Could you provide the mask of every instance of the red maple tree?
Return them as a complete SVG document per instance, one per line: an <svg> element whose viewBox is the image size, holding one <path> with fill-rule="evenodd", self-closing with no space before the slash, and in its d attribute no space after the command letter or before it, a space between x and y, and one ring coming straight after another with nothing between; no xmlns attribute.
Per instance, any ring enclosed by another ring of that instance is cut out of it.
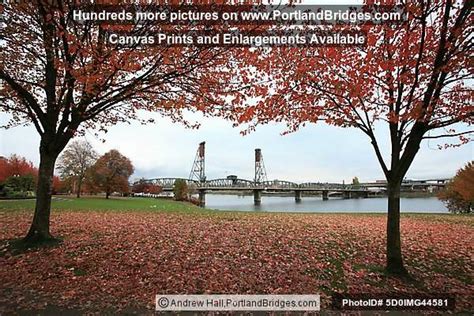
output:
<svg viewBox="0 0 474 316"><path fill-rule="evenodd" d="M106 193L107 200L112 192L129 193L129 178L134 171L134 167L129 159L116 150L111 150L102 156L101 156L91 168L90 172L91 184L98 190Z"/></svg>
<svg viewBox="0 0 474 316"><path fill-rule="evenodd" d="M237 122L249 124L249 130L271 121L286 122L290 132L295 131L306 124L322 121L335 126L358 128L368 137L387 181L388 197L387 239L386 247L387 255L386 270L396 274L407 274L402 259L400 232L400 191L401 183L414 159L423 140L459 136L461 143L466 143L473 132L468 126L474 122L474 94L472 83L474 76L472 57L473 42L472 33L473 24L472 1L437 0L433 1L411 1L406 4L408 18L405 23L359 26L368 32L368 43L365 47L274 48L256 52L247 69L241 71L252 84L234 99L230 114ZM381 149L380 142L390 142L390 152L384 153ZM388 130L388 139L378 132L384 125ZM455 131L456 124L464 122L468 125L459 126ZM249 106L249 97L254 105Z"/></svg>
<svg viewBox="0 0 474 316"><path fill-rule="evenodd" d="M133 183L132 188L132 192L135 193L158 194L162 192L162 187L153 183L147 181L143 178Z"/></svg>
<svg viewBox="0 0 474 316"><path fill-rule="evenodd" d="M30 230L23 241L30 242L51 239L50 226L51 193L53 172L57 158L71 138L87 129L95 128L103 130L109 125L140 118L138 111L154 111L191 126L183 117L183 111L208 111L215 104L221 103L219 91L225 88L224 83L229 79L226 50L222 48L208 47L149 46L113 44L107 41L107 32L112 26L88 21L75 21L70 13L77 6L77 1L56 1L38 0L30 1L10 2L4 5L3 12L4 23L1 30L0 69L0 108L13 116L7 127L25 124L33 124L40 136L40 160L35 213ZM153 28L160 30L160 25L140 24L114 27L127 31L131 35L141 34Z"/></svg>
<svg viewBox="0 0 474 316"><path fill-rule="evenodd" d="M14 154L8 158L0 157L0 183L5 181L8 178L12 176L18 176L31 175L36 178L38 173L38 169L34 167L33 163L25 158Z"/></svg>

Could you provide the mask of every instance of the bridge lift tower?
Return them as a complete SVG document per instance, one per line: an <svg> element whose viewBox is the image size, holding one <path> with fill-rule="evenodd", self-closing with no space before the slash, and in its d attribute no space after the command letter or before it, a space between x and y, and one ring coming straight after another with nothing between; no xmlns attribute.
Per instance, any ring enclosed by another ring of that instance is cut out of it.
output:
<svg viewBox="0 0 474 316"><path fill-rule="evenodd" d="M265 181L268 181L265 166L263 160L263 156L261 152L261 149L257 148L259 149L255 149L255 176L254 180L255 184L258 184Z"/></svg>
<svg viewBox="0 0 474 316"><path fill-rule="evenodd" d="M254 184L257 186L261 183L268 180L267 177L266 170L264 165L263 158L261 151L261 149L255 149L255 173ZM257 206L261 204L261 200L262 190L261 188L256 188L253 190L254 196L254 204Z"/></svg>
<svg viewBox="0 0 474 316"><path fill-rule="evenodd" d="M193 165L189 176L189 180L196 180L200 182L204 182L206 181L205 170L205 142L201 142L199 145Z"/></svg>

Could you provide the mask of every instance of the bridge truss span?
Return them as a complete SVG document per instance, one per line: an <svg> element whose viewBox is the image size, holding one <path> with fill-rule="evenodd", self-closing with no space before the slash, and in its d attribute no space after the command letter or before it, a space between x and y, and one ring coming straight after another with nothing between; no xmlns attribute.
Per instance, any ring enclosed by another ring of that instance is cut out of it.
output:
<svg viewBox="0 0 474 316"><path fill-rule="evenodd" d="M260 186L266 189L277 189L282 190L286 189L290 190L292 189L296 189L300 188L298 184L293 182L282 180L275 180L271 181L266 181L259 183L259 187Z"/></svg>
<svg viewBox="0 0 474 316"><path fill-rule="evenodd" d="M220 178L222 179L215 179L207 181L203 183L201 183L201 187L214 188L222 188L226 189L239 188L247 188L251 189L254 185L254 182L249 180L236 178L238 179Z"/></svg>
<svg viewBox="0 0 474 316"><path fill-rule="evenodd" d="M309 182L304 183L298 185L301 190L309 189L307 190L315 190L315 191L319 190L342 191L367 191L368 189L369 188L358 185L347 184L333 183L310 182Z"/></svg>
<svg viewBox="0 0 474 316"><path fill-rule="evenodd" d="M278 190L282 191L287 190L310 191L367 191L369 187L361 186L332 183L309 182L300 184L283 180L279 180L265 181L257 183L251 180L236 178L222 178L203 181L193 180L182 178L156 178L145 180L148 182L161 187L165 190L172 190L176 181L181 180L185 181L189 187L204 190L223 190L244 189L255 190L253 189L264 190Z"/></svg>
<svg viewBox="0 0 474 316"><path fill-rule="evenodd" d="M156 179L151 179L145 180L148 182L159 186L164 190L173 190L175 183L177 180L181 180L185 181L187 185L191 187L194 186L198 186L199 182L200 181L185 179L187 178L154 178Z"/></svg>

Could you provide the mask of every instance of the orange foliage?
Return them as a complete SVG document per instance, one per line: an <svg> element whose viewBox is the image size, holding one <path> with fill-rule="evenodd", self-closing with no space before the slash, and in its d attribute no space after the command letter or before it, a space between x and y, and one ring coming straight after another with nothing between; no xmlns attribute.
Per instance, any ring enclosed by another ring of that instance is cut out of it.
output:
<svg viewBox="0 0 474 316"><path fill-rule="evenodd" d="M148 182L143 179L140 179L140 180L134 183L132 187L132 192L137 193L143 193L158 194L162 192L162 188L158 185Z"/></svg>
<svg viewBox="0 0 474 316"><path fill-rule="evenodd" d="M33 163L25 158L14 154L7 158L0 158L0 182L5 181L8 177L15 176L33 175L36 179L38 173L38 169L34 167Z"/></svg>
<svg viewBox="0 0 474 316"><path fill-rule="evenodd" d="M474 161L471 161L458 171L456 175L447 186L446 189L439 193L439 197L446 202L448 209L453 212L469 213L472 212L474 205Z"/></svg>
<svg viewBox="0 0 474 316"><path fill-rule="evenodd" d="M275 121L287 123L289 133L307 124L322 121L335 126L360 128L376 145L375 122L382 121L392 125L393 141L398 143L402 154L407 145L415 147L425 136L430 138L459 137L460 144L468 142L473 131L457 132L453 130L445 133L445 128L459 122L474 123L474 90L469 80L473 80L471 41L474 18L468 1L456 2L437 0L427 4L423 1L408 2L406 7L409 17L405 23L388 23L349 27L366 31L369 45L361 46L303 48L293 47L275 47L254 51L254 55L241 61L241 84L252 83L240 90L234 100L234 105L227 114L239 123L249 123L248 131L253 130L257 125ZM348 25L332 26L333 31L347 30ZM446 18L448 22L444 31L442 26ZM392 4L396 1L382 1ZM427 136L428 131L434 132Z"/></svg>
<svg viewBox="0 0 474 316"><path fill-rule="evenodd" d="M55 176L57 175L53 176L53 180L52 184L53 194L56 194L60 192L64 189L64 184L62 180L57 176Z"/></svg>
<svg viewBox="0 0 474 316"><path fill-rule="evenodd" d="M91 175L89 183L91 186L106 193L107 198L113 192L129 193L129 185L128 181L130 176L134 171L133 165L129 159L116 150L111 150L99 158L90 171Z"/></svg>
<svg viewBox="0 0 474 316"><path fill-rule="evenodd" d="M471 161L464 167L458 171L452 182L452 189L458 192L463 199L470 202L474 204L474 161Z"/></svg>
<svg viewBox="0 0 474 316"><path fill-rule="evenodd" d="M9 177L14 176L19 176L32 175L36 183L38 175L38 169L34 166L32 162L23 157L14 154L7 158L0 158L0 183L4 181ZM61 191L63 187L63 184L59 177L55 175L53 178L53 184L52 182L53 190L53 194Z"/></svg>

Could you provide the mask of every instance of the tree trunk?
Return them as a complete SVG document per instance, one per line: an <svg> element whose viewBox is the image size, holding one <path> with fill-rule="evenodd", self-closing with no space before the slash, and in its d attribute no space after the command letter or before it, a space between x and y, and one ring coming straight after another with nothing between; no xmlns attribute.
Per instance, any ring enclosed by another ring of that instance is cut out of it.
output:
<svg viewBox="0 0 474 316"><path fill-rule="evenodd" d="M108 190L106 190L106 199L109 199L110 194Z"/></svg>
<svg viewBox="0 0 474 316"><path fill-rule="evenodd" d="M24 242L31 243L39 242L53 239L50 233L50 216L52 192L52 183L54 172L54 168L57 157L57 155L52 154L42 148L40 151L40 162L36 195L36 205L33 220L30 228L23 240Z"/></svg>
<svg viewBox="0 0 474 316"><path fill-rule="evenodd" d="M386 267L387 272L398 275L408 275L408 271L404 268L401 250L400 225L400 191L402 179L393 179L387 184L388 194L388 206L387 229L386 252L387 252Z"/></svg>
<svg viewBox="0 0 474 316"><path fill-rule="evenodd" d="M77 188L77 192L76 194L77 198L80 198L81 194L82 180L82 178L79 178L78 181Z"/></svg>

